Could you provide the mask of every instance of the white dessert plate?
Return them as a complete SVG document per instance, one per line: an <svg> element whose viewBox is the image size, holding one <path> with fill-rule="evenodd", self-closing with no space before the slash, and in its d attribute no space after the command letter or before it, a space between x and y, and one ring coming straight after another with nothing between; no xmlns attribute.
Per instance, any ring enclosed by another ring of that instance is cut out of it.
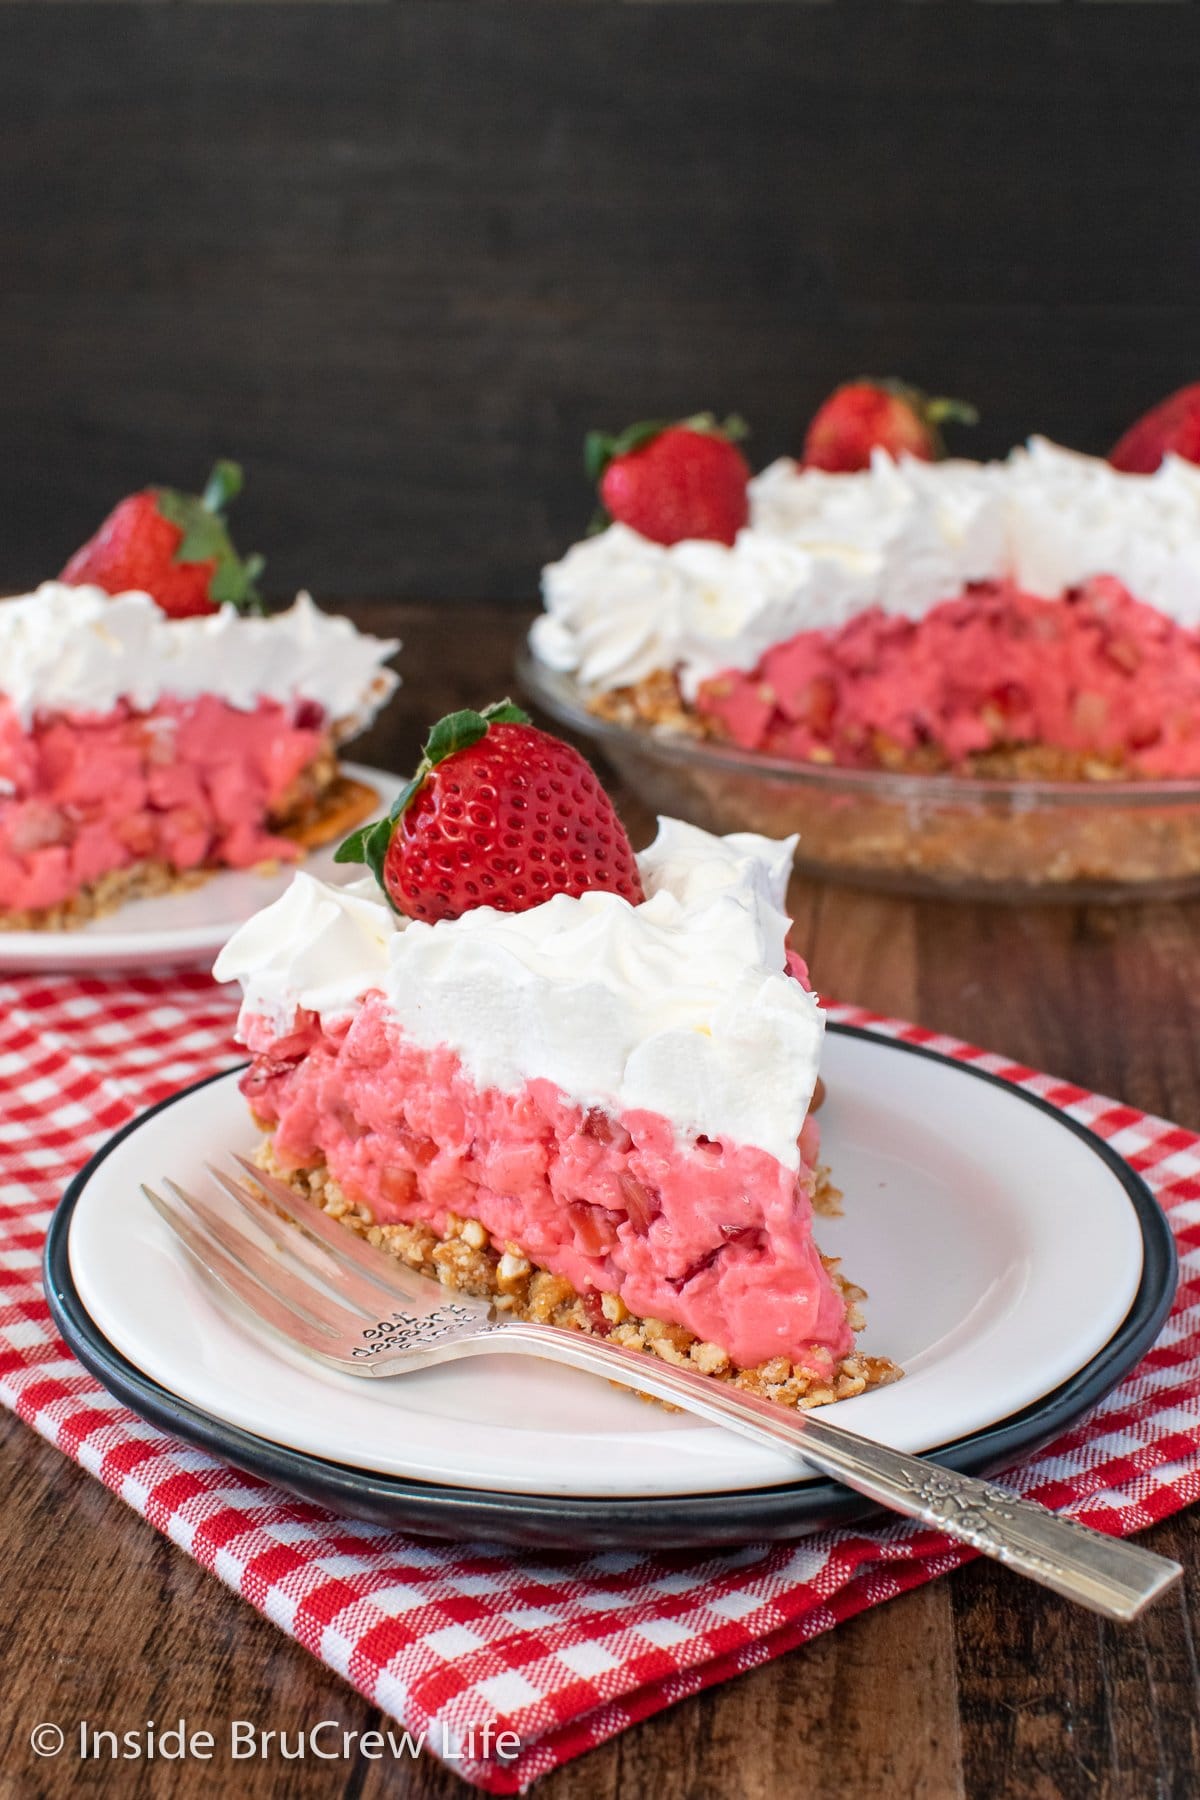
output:
<svg viewBox="0 0 1200 1800"><path fill-rule="evenodd" d="M364 872L357 866L334 864L335 843L275 870L223 870L193 889L132 901L112 913L90 921L77 930L0 932L0 972L72 972L102 973L210 963L238 925L279 896L289 884L295 867L302 867L322 880L340 883L356 879ZM401 777L369 767L343 761L346 774L378 789L382 813L401 784Z"/></svg>
<svg viewBox="0 0 1200 1800"><path fill-rule="evenodd" d="M344 1510L413 1523L413 1505L387 1505L387 1494L416 1495L418 1528L457 1534L429 1510L457 1500L474 1533L550 1542L529 1511L583 1508L565 1541L646 1541L641 1511L672 1496L712 1496L704 1542L741 1520L740 1537L772 1533L760 1513L776 1488L795 1498L775 1535L792 1535L828 1520L835 1484L811 1478L797 1460L656 1407L579 1372L515 1357L453 1363L389 1381L357 1381L311 1363L262 1330L197 1272L138 1190L168 1172L185 1185L204 1184L204 1161L251 1150L257 1138L232 1072L185 1091L126 1127L75 1180L55 1222L47 1252L47 1291L67 1340L112 1389L161 1424ZM848 1028L832 1027L825 1048L824 1151L847 1200L844 1218L818 1221L818 1240L870 1294L864 1349L890 1355L907 1370L901 1382L829 1408L823 1416L910 1452L950 1445L959 1466L978 1466L1042 1440L1110 1388L1156 1335L1174 1288L1174 1256L1166 1222L1139 1178L1096 1138L1039 1100L962 1064ZM525 1496L490 1512L479 1501ZM691 1540L678 1519L672 1541Z"/></svg>

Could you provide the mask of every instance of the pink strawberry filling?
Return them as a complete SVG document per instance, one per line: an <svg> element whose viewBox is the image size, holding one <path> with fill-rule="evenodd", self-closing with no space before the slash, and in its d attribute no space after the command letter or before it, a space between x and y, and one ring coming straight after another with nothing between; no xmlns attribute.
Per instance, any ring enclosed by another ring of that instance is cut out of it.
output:
<svg viewBox="0 0 1200 1800"><path fill-rule="evenodd" d="M323 1161L349 1198L366 1203L378 1224L427 1222L440 1233L449 1213L480 1220L498 1251L515 1244L531 1262L565 1278L581 1294L616 1293L634 1314L677 1324L726 1350L737 1366L752 1367L780 1354L811 1372L825 1373L853 1347L844 1301L820 1260L811 1236L810 1168L797 1174L760 1149L702 1136L681 1144L670 1120L645 1110L614 1115L575 1104L548 1080L533 1080L515 1094L475 1086L449 1048L423 1049L405 1037L380 994L368 994L353 1019L333 1029L311 1014L298 1014L291 1034L280 1037L261 1019L242 1022L255 1059L240 1084L256 1115L275 1127L274 1150L283 1165L301 1169ZM805 1158L817 1155L817 1125L810 1118L801 1141Z"/></svg>
<svg viewBox="0 0 1200 1800"><path fill-rule="evenodd" d="M11 704L0 696L0 911L53 907L106 874L145 861L163 861L180 872L208 865L249 866L266 859L299 855L296 844L271 832L267 818L325 743L322 710L306 701L291 709L263 700L254 711L240 711L212 695L190 700L162 699L147 713L122 702L110 712L39 715L27 731Z"/></svg>
<svg viewBox="0 0 1200 1800"><path fill-rule="evenodd" d="M729 671L703 685L696 705L743 748L852 767L879 766L879 740L908 752L934 745L952 767L993 748L1038 744L1117 762L1134 775L1172 777L1200 775L1200 635L1137 600L1114 578L1100 577L1057 599L1040 598L1008 585L985 583L939 605L916 621L870 609L837 630L806 631L771 649L752 673Z"/></svg>

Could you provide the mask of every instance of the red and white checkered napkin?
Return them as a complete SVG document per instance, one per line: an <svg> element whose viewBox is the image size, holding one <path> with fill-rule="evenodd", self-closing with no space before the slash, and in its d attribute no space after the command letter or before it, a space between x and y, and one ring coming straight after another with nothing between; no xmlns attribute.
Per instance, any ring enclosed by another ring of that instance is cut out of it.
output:
<svg viewBox="0 0 1200 1800"><path fill-rule="evenodd" d="M232 1002L200 974L108 980L28 977L0 980L0 1396L44 1436L89 1469L178 1544L481 1787L506 1794L687 1694L772 1658L858 1612L957 1565L972 1554L913 1527L831 1532L788 1545L664 1557L622 1552L579 1557L521 1554L490 1545L440 1546L328 1514L152 1430L119 1405L67 1354L51 1327L38 1272L44 1229L64 1185L94 1148L130 1116L176 1088L235 1060ZM841 1007L834 1016L937 1048L1008 1078L1086 1122L1144 1173L1171 1217L1183 1265L1178 1302L1158 1346L1095 1414L1008 1476L1020 1490L1120 1535L1143 1528L1200 1496L1200 1139L1172 1125L915 1028ZM515 1733L523 1747L511 1761L486 1754L488 1727Z"/></svg>

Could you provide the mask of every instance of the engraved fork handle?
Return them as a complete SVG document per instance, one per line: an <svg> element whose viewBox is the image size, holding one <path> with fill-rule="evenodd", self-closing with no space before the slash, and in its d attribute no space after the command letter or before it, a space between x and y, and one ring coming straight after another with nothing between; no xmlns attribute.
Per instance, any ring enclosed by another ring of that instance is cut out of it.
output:
<svg viewBox="0 0 1200 1800"><path fill-rule="evenodd" d="M992 1484L867 1440L812 1413L794 1412L694 1371L595 1337L536 1323L516 1321L486 1330L476 1345L499 1352L533 1354L578 1367L668 1401L764 1444L801 1454L808 1463L886 1508L936 1528L1068 1598L1112 1619L1131 1620L1182 1576L1181 1565L1134 1544L1103 1535Z"/></svg>

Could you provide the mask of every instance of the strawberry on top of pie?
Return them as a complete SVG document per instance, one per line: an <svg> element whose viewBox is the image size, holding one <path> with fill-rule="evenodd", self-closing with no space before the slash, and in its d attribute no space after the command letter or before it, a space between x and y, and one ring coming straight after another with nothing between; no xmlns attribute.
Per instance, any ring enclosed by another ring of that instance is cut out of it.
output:
<svg viewBox="0 0 1200 1800"><path fill-rule="evenodd" d="M665 819L654 844L635 859L608 800L583 759L506 707L444 721L394 819L358 835L348 854L367 858L383 878L339 890L298 874L289 892L232 937L214 971L244 987L239 1031L253 1054L242 1092L269 1135L263 1161L344 1222L411 1265L522 1314L603 1333L802 1406L849 1395L898 1372L854 1349L859 1297L813 1243L813 1208L833 1206L812 1111L824 1016L787 956L784 899L793 846L746 834L723 838Z"/></svg>
<svg viewBox="0 0 1200 1800"><path fill-rule="evenodd" d="M56 581L0 604L0 929L75 926L127 899L197 880L204 871L298 857L303 847L339 835L376 804L375 791L341 774L336 748L369 722L397 684L385 663L399 645L359 633L349 620L321 613L305 593L286 611L263 614L253 584L262 559L239 560L229 542L223 509L241 482L236 465L222 464L202 499L156 489L125 499Z"/></svg>

